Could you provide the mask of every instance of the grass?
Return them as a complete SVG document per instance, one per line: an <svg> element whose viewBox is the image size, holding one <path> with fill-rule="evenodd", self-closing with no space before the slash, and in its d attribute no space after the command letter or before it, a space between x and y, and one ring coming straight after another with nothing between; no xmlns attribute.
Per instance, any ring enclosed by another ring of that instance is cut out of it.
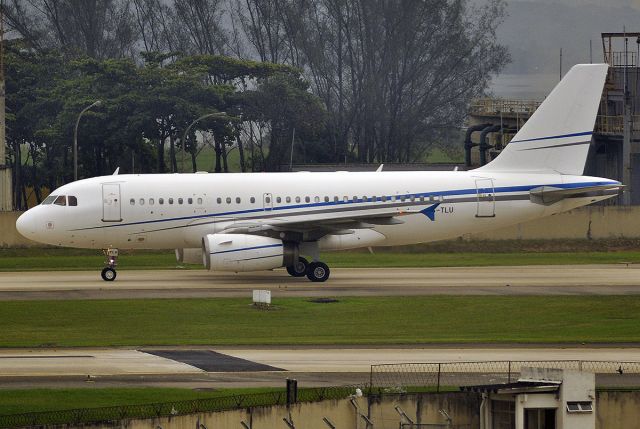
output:
<svg viewBox="0 0 640 429"><path fill-rule="evenodd" d="M258 393L275 390L267 388L235 389L197 390L173 388L71 388L69 389L0 389L0 415L73 409L106 407L137 404L159 403L218 397L243 394Z"/></svg>
<svg viewBox="0 0 640 429"><path fill-rule="evenodd" d="M365 268L376 267L452 267L485 266L547 265L640 263L640 251L624 250L613 252L600 251L534 252L466 252L444 253L433 251L422 252L418 251L404 252L385 250L377 251L372 255L365 251L329 252L322 255L324 260L330 267L341 268L361 267ZM0 249L0 271L86 270L100 270L104 264L104 258L99 251L71 249L50 248L46 249ZM164 251L122 251L118 269L175 269L177 265L172 249ZM185 265L189 269L200 269L202 265Z"/></svg>
<svg viewBox="0 0 640 429"><path fill-rule="evenodd" d="M328 304L317 304L301 298L276 298L273 311L252 309L247 298L211 299L90 300L82 301L17 301L1 303L0 324L3 328L0 338L0 347L54 347L176 345L283 345L473 343L623 343L640 342L640 296L565 296L561 297L459 296L341 298L339 302Z"/></svg>

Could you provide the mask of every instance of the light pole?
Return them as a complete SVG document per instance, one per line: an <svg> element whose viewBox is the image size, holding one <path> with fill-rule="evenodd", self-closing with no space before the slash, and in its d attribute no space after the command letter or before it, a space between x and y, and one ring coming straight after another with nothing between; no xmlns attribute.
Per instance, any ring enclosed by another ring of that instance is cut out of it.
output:
<svg viewBox="0 0 640 429"><path fill-rule="evenodd" d="M78 173L77 175L78 165L77 160L78 150L77 139L79 123L82 116L86 111L96 106L100 106L102 102L101 100L98 100L86 107L81 111L77 118L74 131L74 144L73 148L74 168L74 181L78 181Z"/></svg>
<svg viewBox="0 0 640 429"><path fill-rule="evenodd" d="M216 112L212 113L206 114L196 119L188 126L183 134L182 139L182 150L181 169L184 174L184 160L186 149L186 138L188 133L192 127L194 125L201 120L210 117L218 117L223 118L227 117L226 112Z"/></svg>

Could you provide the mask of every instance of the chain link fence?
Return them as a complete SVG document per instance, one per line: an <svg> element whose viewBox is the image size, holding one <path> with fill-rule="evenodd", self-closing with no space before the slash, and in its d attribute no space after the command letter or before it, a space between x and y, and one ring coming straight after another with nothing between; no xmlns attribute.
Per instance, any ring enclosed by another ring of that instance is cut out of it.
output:
<svg viewBox="0 0 640 429"><path fill-rule="evenodd" d="M222 411L262 406L287 405L287 390L281 390L261 393L243 394L194 400L147 404L117 406L97 408L77 409L7 415L0 416L0 428L27 427L50 425L61 425L65 424L74 425L103 423L126 419L156 418L206 412ZM353 394L358 386L306 388L297 390L297 402L313 402L331 399L341 399Z"/></svg>
<svg viewBox="0 0 640 429"><path fill-rule="evenodd" d="M640 362L600 361L561 360L557 361L492 361L470 362L430 363L412 363L371 365L370 383L373 391L384 392L402 391L414 388L434 387L437 392L444 386L486 385L514 382L518 380L522 367L565 369L589 372L600 374L636 375L640 374Z"/></svg>

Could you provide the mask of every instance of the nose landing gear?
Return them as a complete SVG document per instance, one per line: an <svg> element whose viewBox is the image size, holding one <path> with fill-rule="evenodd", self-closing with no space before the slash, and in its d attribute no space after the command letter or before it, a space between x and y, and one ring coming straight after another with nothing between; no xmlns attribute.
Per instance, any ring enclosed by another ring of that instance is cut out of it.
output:
<svg viewBox="0 0 640 429"><path fill-rule="evenodd" d="M117 264L118 253L118 249L109 248L104 250L103 251L106 257L106 267L101 270L101 276L104 281L114 281L117 275L115 268Z"/></svg>

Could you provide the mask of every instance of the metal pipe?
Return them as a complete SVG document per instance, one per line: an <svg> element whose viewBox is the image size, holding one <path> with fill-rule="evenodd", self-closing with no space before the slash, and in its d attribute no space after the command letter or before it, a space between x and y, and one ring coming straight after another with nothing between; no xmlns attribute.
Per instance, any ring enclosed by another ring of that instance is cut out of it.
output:
<svg viewBox="0 0 640 429"><path fill-rule="evenodd" d="M467 128L464 144L465 152L465 163L466 167L471 167L471 150L473 147L479 145L472 142L472 134L475 132L480 131L487 127L493 124L489 123L474 125Z"/></svg>
<svg viewBox="0 0 640 429"><path fill-rule="evenodd" d="M480 151L480 166L487 164L487 158L486 154L487 150L495 146L487 144L487 138L488 134L501 130L501 125L492 125L482 130L480 137L479 151Z"/></svg>

